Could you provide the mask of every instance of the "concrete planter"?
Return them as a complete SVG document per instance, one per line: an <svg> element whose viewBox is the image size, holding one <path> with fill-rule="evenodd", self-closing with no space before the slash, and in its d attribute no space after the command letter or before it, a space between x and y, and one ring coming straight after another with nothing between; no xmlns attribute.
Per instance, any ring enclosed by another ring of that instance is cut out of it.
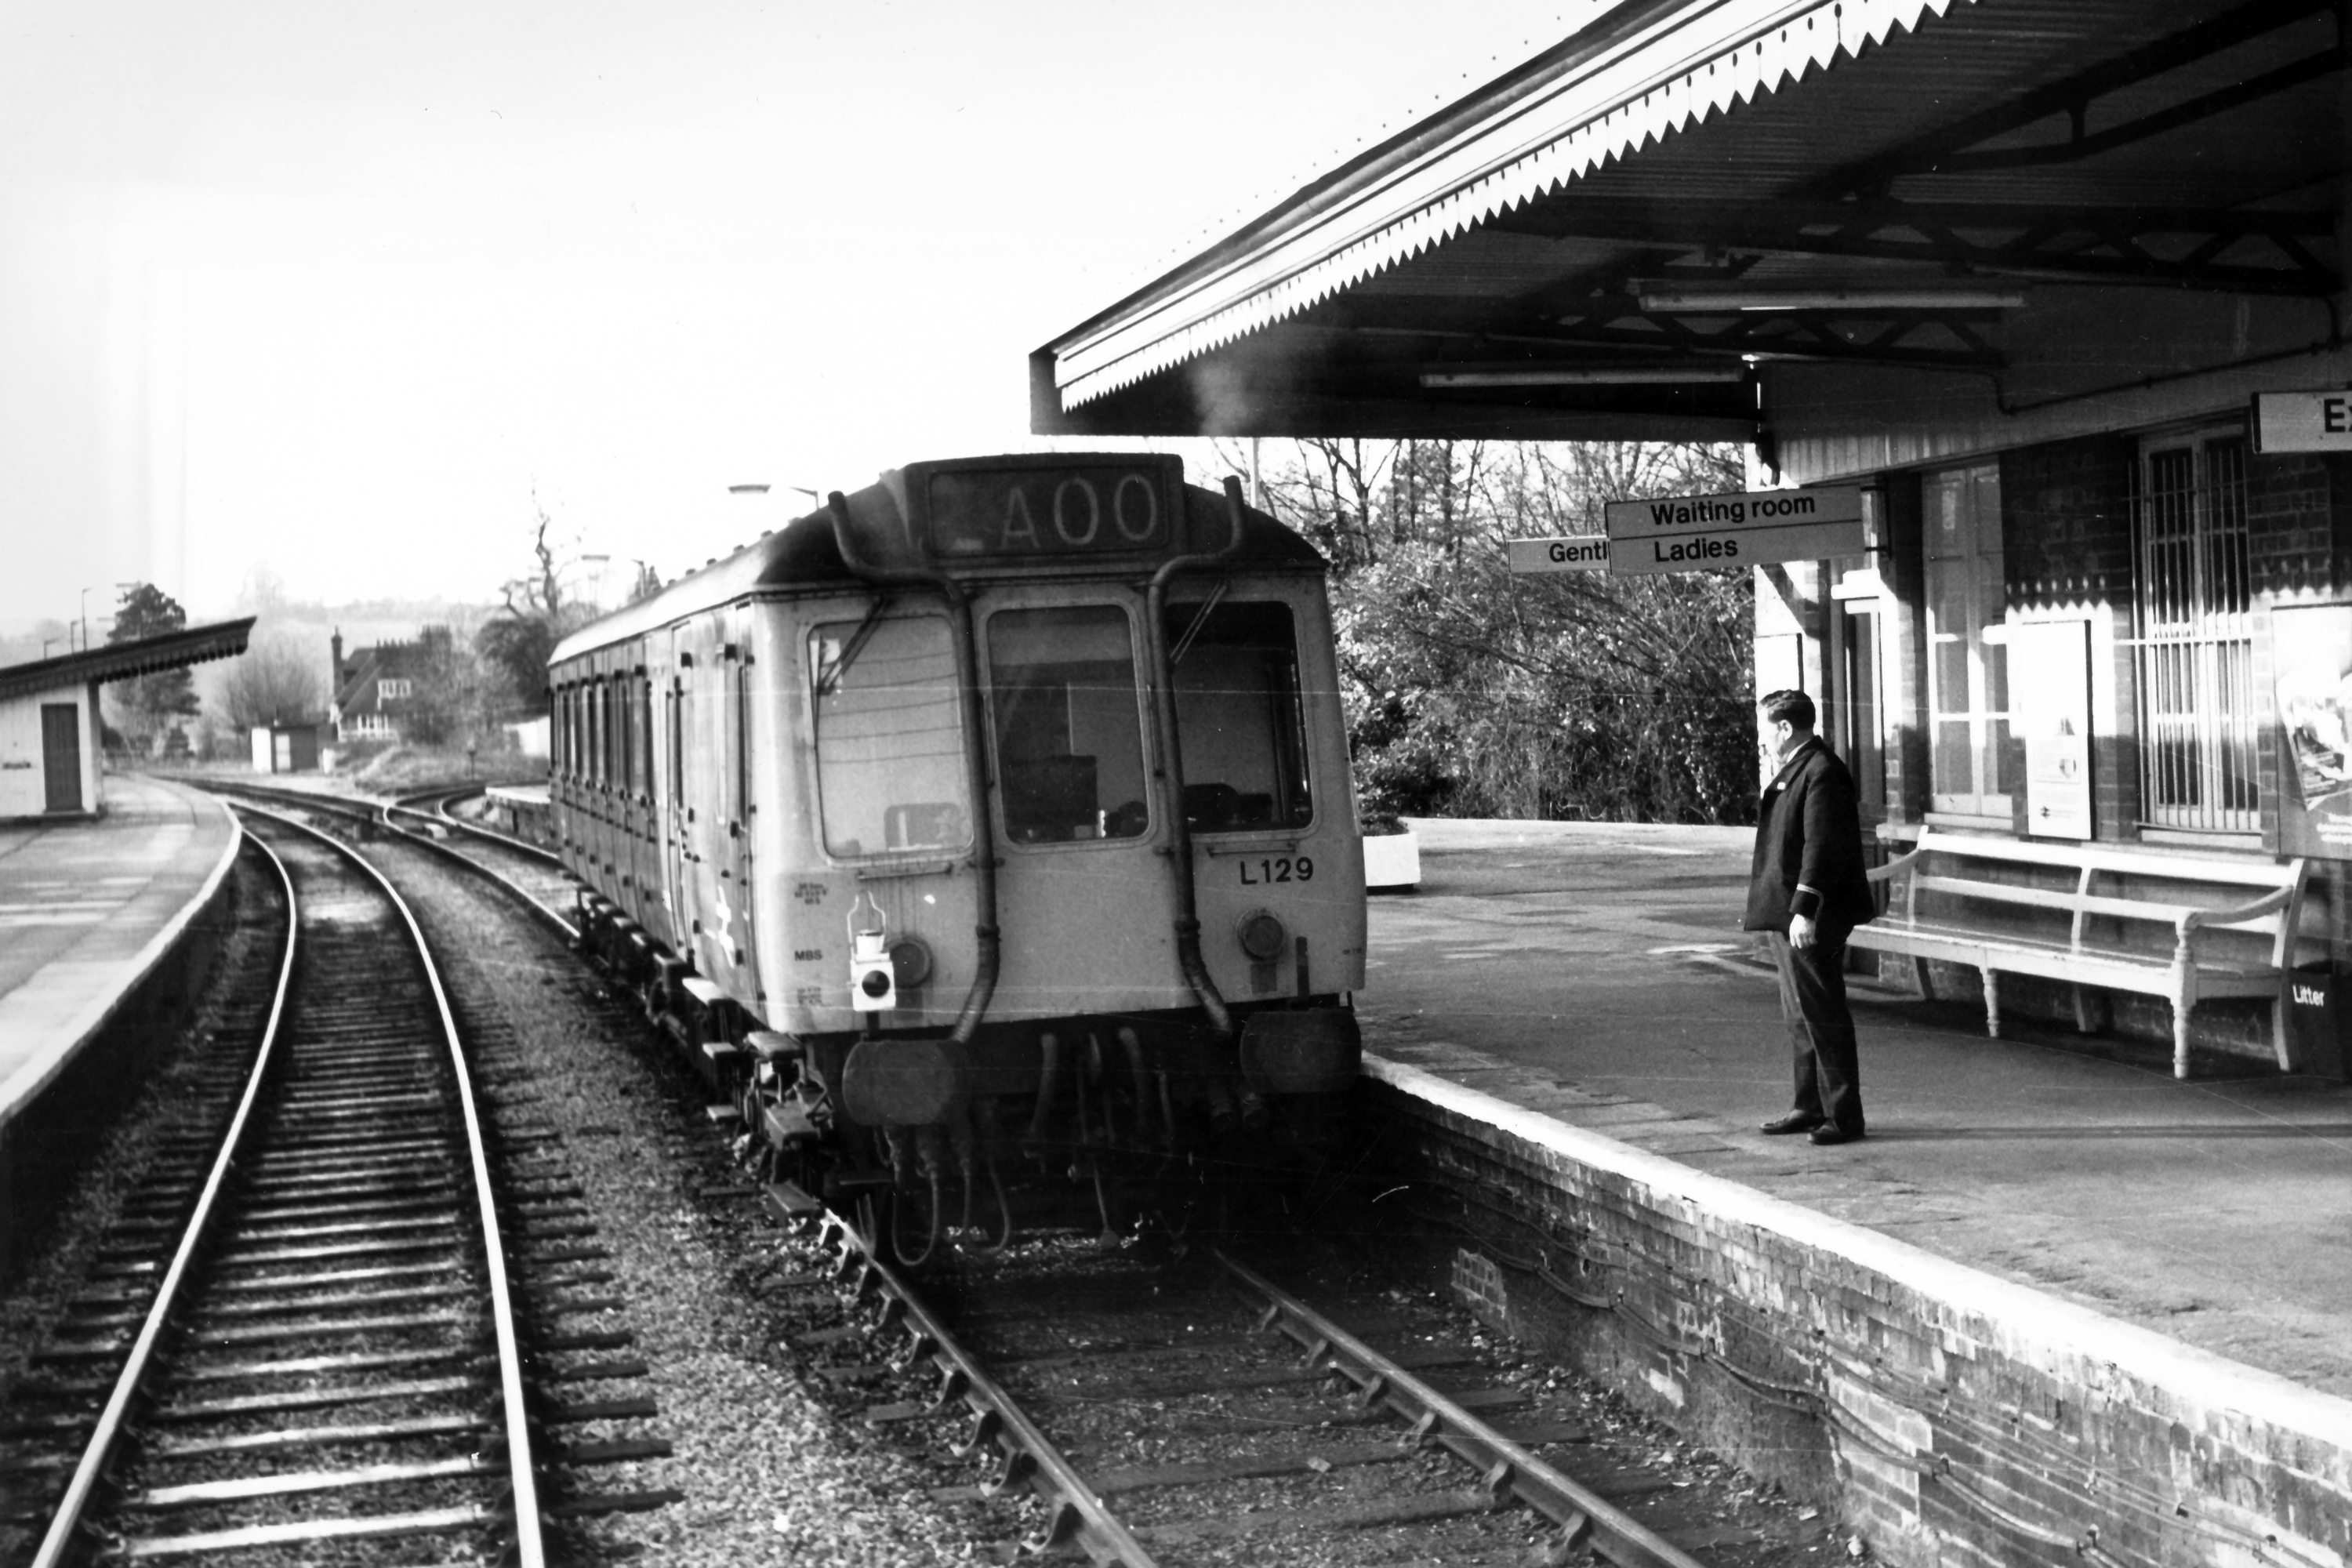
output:
<svg viewBox="0 0 2352 1568"><path fill-rule="evenodd" d="M1409 830L1400 834L1368 836L1363 840L1367 891L1408 890L1418 887L1421 876L1417 837Z"/></svg>

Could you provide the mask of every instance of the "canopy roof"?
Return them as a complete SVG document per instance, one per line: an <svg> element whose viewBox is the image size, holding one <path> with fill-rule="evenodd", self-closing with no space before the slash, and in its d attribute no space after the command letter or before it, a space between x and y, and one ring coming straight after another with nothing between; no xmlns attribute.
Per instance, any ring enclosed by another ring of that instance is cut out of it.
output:
<svg viewBox="0 0 2352 1568"><path fill-rule="evenodd" d="M89 683L100 683L156 673L243 654L257 617L249 617L191 627L161 636L99 647L53 658L0 668L0 699Z"/></svg>
<svg viewBox="0 0 2352 1568"><path fill-rule="evenodd" d="M1333 173L1032 355L1033 426L1041 433L1352 435L1548 438L1754 438L1779 371L1829 366L1994 387L1996 400L2074 395L2118 375L2340 344L2346 57L2336 0L1627 0L1588 28Z"/></svg>

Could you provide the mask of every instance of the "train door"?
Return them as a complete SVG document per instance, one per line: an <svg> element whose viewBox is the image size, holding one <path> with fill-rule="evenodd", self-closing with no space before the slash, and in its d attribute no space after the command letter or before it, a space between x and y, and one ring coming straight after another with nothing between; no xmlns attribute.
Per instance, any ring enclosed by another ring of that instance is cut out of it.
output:
<svg viewBox="0 0 2352 1568"><path fill-rule="evenodd" d="M689 959L694 953L694 938L699 928L700 900L694 856L693 762L696 725L692 639L686 626L677 626L668 633L672 645L666 697L666 773L670 784L664 804L665 887L671 924L670 945L674 952Z"/></svg>
<svg viewBox="0 0 2352 1568"><path fill-rule="evenodd" d="M685 684L688 695L687 830L689 868L696 903L696 968L714 980L733 969L740 902L734 891L727 807L730 772L729 708L731 666L725 648L723 612L712 612L691 624L690 664Z"/></svg>
<svg viewBox="0 0 2352 1568"><path fill-rule="evenodd" d="M1167 922L1123 918L1142 890L1164 888L1168 880L1146 715L1140 596L1071 605L1066 595L1009 590L980 609L995 766L1001 909L1018 912L1019 931L1008 929L995 1012L1091 1014L1183 1005L1188 1002Z"/></svg>
<svg viewBox="0 0 2352 1568"><path fill-rule="evenodd" d="M640 924L656 925L661 879L660 831L657 799L653 773L654 750L651 742L652 686L644 644L637 647L629 679L628 755L630 759L633 879Z"/></svg>
<svg viewBox="0 0 2352 1568"><path fill-rule="evenodd" d="M752 835L754 740L751 700L755 661L750 643L747 606L735 605L723 612L722 685L725 778L720 798L725 818L722 885L729 903L728 946L735 969L737 995L753 994L755 890Z"/></svg>

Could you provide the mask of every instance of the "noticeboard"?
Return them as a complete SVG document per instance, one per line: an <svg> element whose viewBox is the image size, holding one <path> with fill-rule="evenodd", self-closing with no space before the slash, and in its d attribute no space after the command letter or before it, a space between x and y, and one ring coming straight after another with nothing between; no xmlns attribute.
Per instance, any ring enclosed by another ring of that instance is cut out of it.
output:
<svg viewBox="0 0 2352 1568"><path fill-rule="evenodd" d="M2090 726L2088 621L2074 620L2017 623L2003 627L2008 650L2012 729L2023 740L2026 757L2026 831L2030 836L2089 840L2094 835Z"/></svg>
<svg viewBox="0 0 2352 1568"><path fill-rule="evenodd" d="M2352 860L2352 604L2277 607L2272 613L2275 716L2281 755L2280 853Z"/></svg>

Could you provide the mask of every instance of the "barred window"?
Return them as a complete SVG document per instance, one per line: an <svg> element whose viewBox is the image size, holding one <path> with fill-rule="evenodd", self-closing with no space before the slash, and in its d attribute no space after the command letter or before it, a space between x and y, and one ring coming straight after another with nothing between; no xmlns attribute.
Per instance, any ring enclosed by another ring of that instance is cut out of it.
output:
<svg viewBox="0 0 2352 1568"><path fill-rule="evenodd" d="M2242 434L2233 431L2148 441L2142 449L2138 488L2136 603L2143 810L2148 825L2191 830L2250 833L2258 830L2257 750L2262 710L2254 689L2251 578L2246 500L2247 443Z"/></svg>

